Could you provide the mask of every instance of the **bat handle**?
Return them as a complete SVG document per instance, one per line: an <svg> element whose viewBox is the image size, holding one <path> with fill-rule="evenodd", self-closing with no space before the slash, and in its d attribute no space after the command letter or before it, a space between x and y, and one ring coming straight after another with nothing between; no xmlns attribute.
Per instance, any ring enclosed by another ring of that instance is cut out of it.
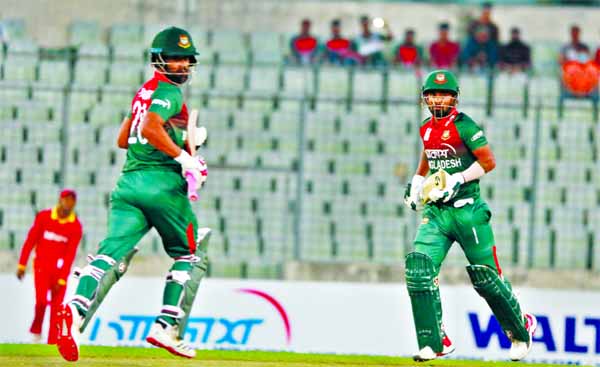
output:
<svg viewBox="0 0 600 367"><path fill-rule="evenodd" d="M197 194L198 187L198 183L194 175L190 172L185 172L185 177L187 184L187 195L190 201L197 201L198 199L198 192Z"/></svg>

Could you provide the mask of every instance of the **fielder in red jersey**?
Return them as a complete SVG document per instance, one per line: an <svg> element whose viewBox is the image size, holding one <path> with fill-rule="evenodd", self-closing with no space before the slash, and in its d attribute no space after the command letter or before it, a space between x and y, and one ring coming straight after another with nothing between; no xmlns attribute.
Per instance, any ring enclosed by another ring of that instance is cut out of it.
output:
<svg viewBox="0 0 600 367"><path fill-rule="evenodd" d="M53 327L57 308L62 304L66 288L66 283L82 234L82 226L74 211L76 200L76 193L72 190L66 189L61 192L57 206L43 210L38 213L23 245L21 252L16 274L19 280L23 279L31 251L36 247L36 254L33 261L34 275L34 282L36 294L35 314L30 330L33 335L34 341L40 341L42 328L46 307L50 302L51 310L50 325L48 337L48 344L55 344L57 329ZM50 298L47 296L50 291Z"/></svg>

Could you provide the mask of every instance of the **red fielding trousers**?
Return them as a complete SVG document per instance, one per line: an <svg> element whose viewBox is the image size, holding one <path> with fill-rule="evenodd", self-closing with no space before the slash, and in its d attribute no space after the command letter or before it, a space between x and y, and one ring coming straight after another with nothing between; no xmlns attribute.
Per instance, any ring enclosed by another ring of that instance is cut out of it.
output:
<svg viewBox="0 0 600 367"><path fill-rule="evenodd" d="M58 285L58 281L60 277L60 269L44 267L34 263L34 281L36 298L34 318L30 328L30 332L36 334L41 334L42 328L47 306L50 305L50 325L48 335L48 344L56 344L57 334L57 328L55 327L57 310L63 301L66 289L66 285L62 286Z"/></svg>

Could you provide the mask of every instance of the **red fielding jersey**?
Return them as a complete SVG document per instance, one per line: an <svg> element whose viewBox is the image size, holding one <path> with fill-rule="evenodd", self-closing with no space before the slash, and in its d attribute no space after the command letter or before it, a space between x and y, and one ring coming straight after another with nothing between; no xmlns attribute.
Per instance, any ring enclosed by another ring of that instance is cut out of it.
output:
<svg viewBox="0 0 600 367"><path fill-rule="evenodd" d="M47 270L55 270L59 271L59 279L66 280L68 276L80 241L82 236L82 226L74 212L67 218L59 219L56 208L50 208L41 211L37 214L34 222L28 233L27 237L22 248L19 263L20 266L26 266L31 252L35 246L36 252L34 261L35 267L42 267Z"/></svg>

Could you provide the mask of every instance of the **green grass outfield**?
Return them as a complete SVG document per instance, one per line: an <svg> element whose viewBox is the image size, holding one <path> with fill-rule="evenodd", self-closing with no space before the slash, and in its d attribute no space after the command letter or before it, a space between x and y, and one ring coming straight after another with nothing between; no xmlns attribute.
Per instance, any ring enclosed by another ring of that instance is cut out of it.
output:
<svg viewBox="0 0 600 367"><path fill-rule="evenodd" d="M154 348L82 346L80 360L76 363L67 362L62 360L54 346L22 344L0 344L0 367L47 367L62 366L85 367L119 367L184 367L188 366L203 367L316 367L329 366L355 367L376 366L412 366L493 367L501 366L520 367L546 367L558 365L515 363L506 361L500 362L465 361L447 359L424 363L415 363L412 359L395 357L365 356L306 354L279 352L237 351L200 351L195 359L191 360L172 356L163 350Z"/></svg>

